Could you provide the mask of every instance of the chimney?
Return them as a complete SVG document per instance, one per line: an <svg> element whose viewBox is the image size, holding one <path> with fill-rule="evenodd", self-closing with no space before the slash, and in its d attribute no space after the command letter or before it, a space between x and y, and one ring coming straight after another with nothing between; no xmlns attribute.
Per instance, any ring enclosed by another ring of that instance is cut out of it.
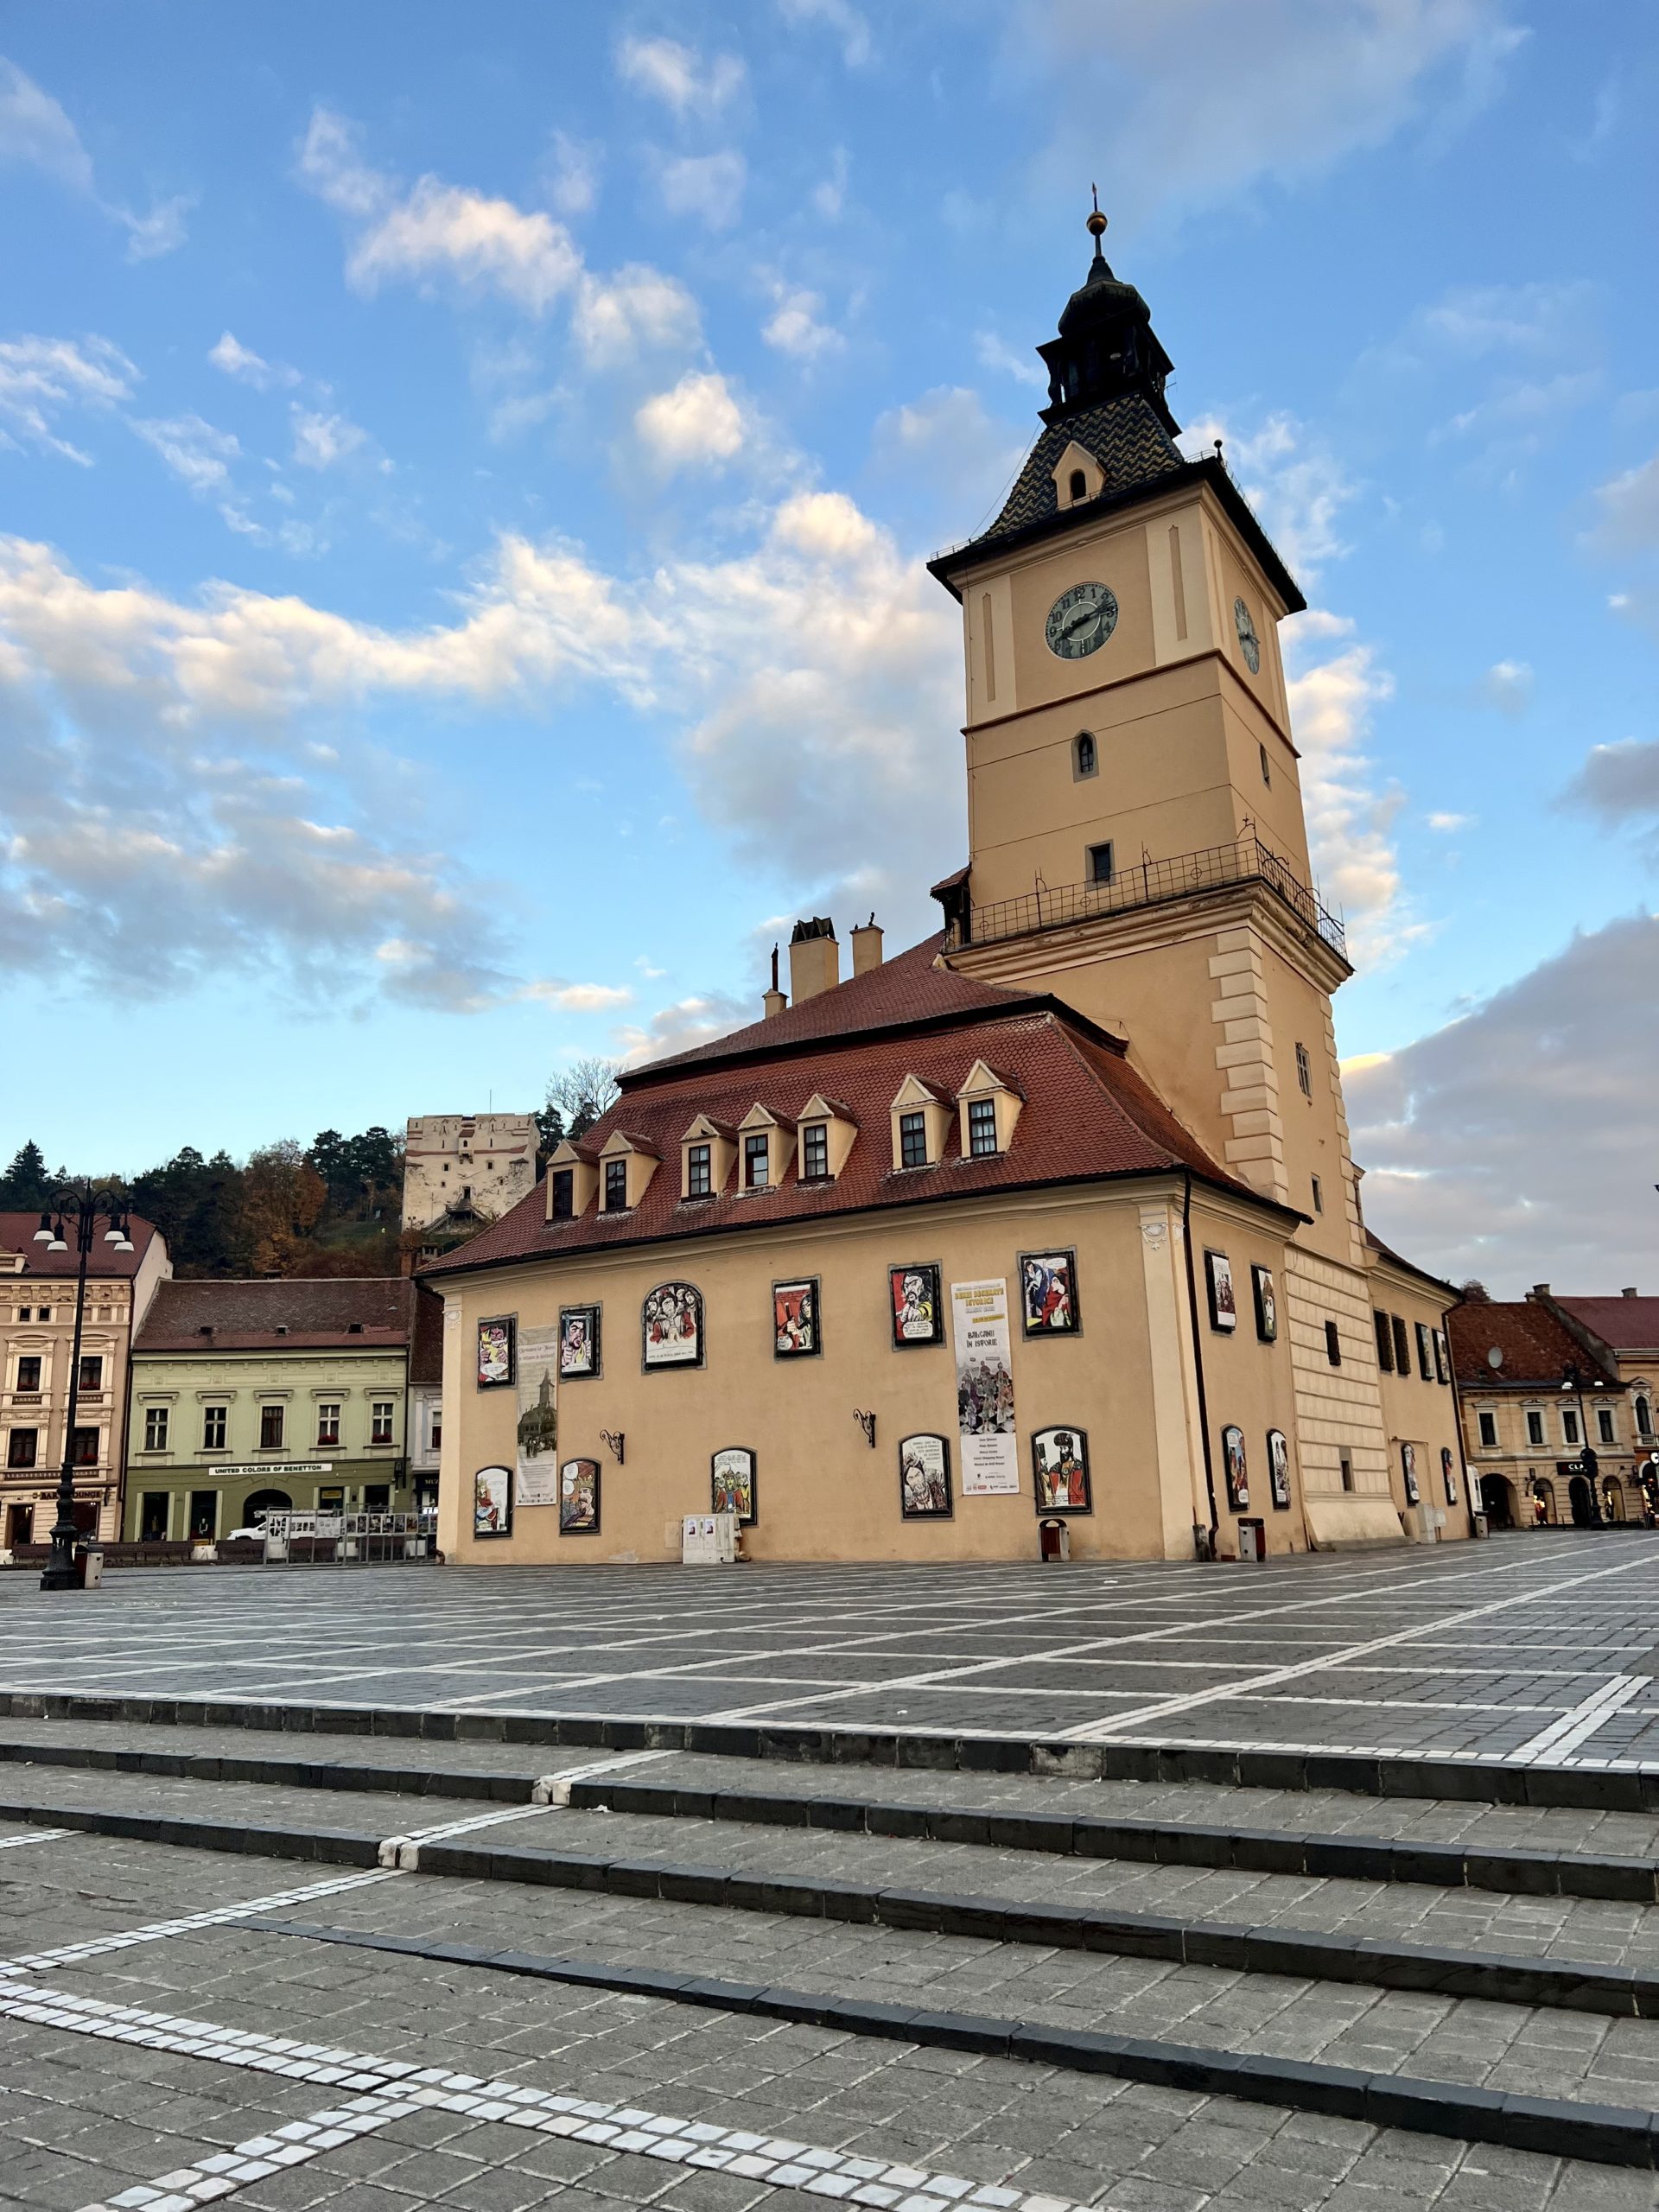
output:
<svg viewBox="0 0 1659 2212"><path fill-rule="evenodd" d="M779 987L779 953L778 945L774 944L771 957L771 985L763 996L764 1016L767 1019L773 1018L785 1011L788 1002L785 995Z"/></svg>
<svg viewBox="0 0 1659 2212"><path fill-rule="evenodd" d="M1535 1300L1548 1298L1550 1293L1550 1286L1548 1281L1533 1285L1529 1298Z"/></svg>
<svg viewBox="0 0 1659 2212"><path fill-rule="evenodd" d="M1620 1294L1622 1298L1631 1299L1637 1298L1640 1294L1638 1289L1634 1287L1622 1288Z"/></svg>
<svg viewBox="0 0 1659 2212"><path fill-rule="evenodd" d="M883 935L872 913L867 925L855 925L852 932L854 977L860 976L880 966L883 958Z"/></svg>
<svg viewBox="0 0 1659 2212"><path fill-rule="evenodd" d="M840 982L839 949L831 918L816 918L795 922L790 946L791 998L795 1005L836 986Z"/></svg>

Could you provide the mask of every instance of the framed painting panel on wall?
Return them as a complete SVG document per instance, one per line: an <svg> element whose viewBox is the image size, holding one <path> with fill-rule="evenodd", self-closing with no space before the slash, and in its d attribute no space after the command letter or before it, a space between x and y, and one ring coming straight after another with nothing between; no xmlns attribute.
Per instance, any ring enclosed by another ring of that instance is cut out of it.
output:
<svg viewBox="0 0 1659 2212"><path fill-rule="evenodd" d="M756 1460L754 1452L746 1447L724 1447L711 1455L711 1511L716 1514L729 1513L735 1516L740 1526L754 1526L757 1517L756 1497Z"/></svg>
<svg viewBox="0 0 1659 2212"><path fill-rule="evenodd" d="M560 1381L598 1376L601 1371L601 1307L597 1304L561 1308L558 1326L558 1374Z"/></svg>
<svg viewBox="0 0 1659 2212"><path fill-rule="evenodd" d="M1205 1277L1211 1325L1213 1330L1230 1333L1236 1329L1237 1312L1230 1261L1225 1254L1207 1249L1205 1254Z"/></svg>
<svg viewBox="0 0 1659 2212"><path fill-rule="evenodd" d="M953 1516L949 1440L937 1433L922 1433L901 1439L899 1447L901 1516L906 1520L944 1519Z"/></svg>
<svg viewBox="0 0 1659 2212"><path fill-rule="evenodd" d="M1403 1487L1408 1503L1414 1505L1420 1503L1420 1488L1418 1474L1416 1446L1411 1442L1405 1442L1401 1445Z"/></svg>
<svg viewBox="0 0 1659 2212"><path fill-rule="evenodd" d="M512 1525L514 1478L512 1468L496 1464L478 1470L474 1478L474 1536L480 1539L511 1536Z"/></svg>
<svg viewBox="0 0 1659 2212"><path fill-rule="evenodd" d="M1442 1330L1435 1329L1433 1332L1434 1363L1437 1381L1443 1385L1451 1381L1449 1351L1446 1336Z"/></svg>
<svg viewBox="0 0 1659 2212"><path fill-rule="evenodd" d="M1073 1424L1057 1425L1033 1432L1031 1440L1036 1507L1040 1514L1088 1513L1093 1510L1086 1431Z"/></svg>
<svg viewBox="0 0 1659 2212"><path fill-rule="evenodd" d="M1274 1427L1268 1432L1267 1442L1270 1482L1271 1502L1275 1510L1288 1510L1291 1503L1288 1443L1284 1433Z"/></svg>
<svg viewBox="0 0 1659 2212"><path fill-rule="evenodd" d="M818 1278L773 1283L772 1287L774 1356L780 1359L815 1356L821 1351Z"/></svg>
<svg viewBox="0 0 1659 2212"><path fill-rule="evenodd" d="M703 1362L703 1304L700 1291L687 1282L669 1282L658 1287L646 1295L642 1306L642 1359L646 1370L672 1366L701 1366Z"/></svg>
<svg viewBox="0 0 1659 2212"><path fill-rule="evenodd" d="M476 1357L476 1379L479 1389L513 1386L516 1381L516 1317L502 1316L480 1319L477 1325Z"/></svg>
<svg viewBox="0 0 1659 2212"><path fill-rule="evenodd" d="M889 1300L893 1347L902 1349L942 1344L944 1338L941 1287L941 1270L938 1263L921 1263L889 1268Z"/></svg>
<svg viewBox="0 0 1659 2212"><path fill-rule="evenodd" d="M1257 1264L1251 1267L1251 1277L1256 1332L1259 1340L1267 1343L1275 1342L1278 1332L1277 1322L1276 1292L1272 1270L1267 1267Z"/></svg>
<svg viewBox="0 0 1659 2212"><path fill-rule="evenodd" d="M559 1531L562 1535L594 1534L600 1531L601 1471L597 1461L581 1457L563 1463L559 1472Z"/></svg>
<svg viewBox="0 0 1659 2212"><path fill-rule="evenodd" d="M1022 1328L1025 1338L1077 1334L1079 1325L1075 1250L1065 1249L1019 1255Z"/></svg>
<svg viewBox="0 0 1659 2212"><path fill-rule="evenodd" d="M1460 1502L1454 1454L1451 1447L1441 1447L1440 1455L1445 1497L1447 1503L1455 1506Z"/></svg>
<svg viewBox="0 0 1659 2212"><path fill-rule="evenodd" d="M1234 1424L1224 1427L1221 1435L1224 1478L1229 1510L1235 1513L1249 1511L1249 1499L1245 1442L1243 1430Z"/></svg>

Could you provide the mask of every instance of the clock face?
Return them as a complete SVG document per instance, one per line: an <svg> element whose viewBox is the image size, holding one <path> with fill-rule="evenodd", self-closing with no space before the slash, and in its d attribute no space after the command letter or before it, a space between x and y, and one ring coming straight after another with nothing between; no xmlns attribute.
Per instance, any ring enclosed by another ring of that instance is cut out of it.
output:
<svg viewBox="0 0 1659 2212"><path fill-rule="evenodd" d="M1261 646L1249 610L1243 598L1236 598L1234 609L1236 629L1245 661L1252 675L1260 672Z"/></svg>
<svg viewBox="0 0 1659 2212"><path fill-rule="evenodd" d="M1093 582L1078 583L1058 598L1046 617L1046 637L1049 648L1058 657L1076 660L1094 652L1111 637L1118 620L1118 604L1110 588Z"/></svg>

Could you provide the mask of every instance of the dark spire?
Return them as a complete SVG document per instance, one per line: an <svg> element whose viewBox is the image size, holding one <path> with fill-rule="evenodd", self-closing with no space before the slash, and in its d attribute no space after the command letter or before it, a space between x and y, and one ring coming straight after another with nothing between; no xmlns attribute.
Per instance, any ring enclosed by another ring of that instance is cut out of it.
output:
<svg viewBox="0 0 1659 2212"><path fill-rule="evenodd" d="M1109 224L1091 186L1092 206L1085 224L1093 241L1093 253L1084 283L1071 295L1060 315L1058 337L1037 349L1049 371L1049 404L1041 418L1050 425L1077 410L1136 391L1147 399L1172 435L1179 429L1164 400L1164 385L1173 365L1151 327L1149 308L1134 286L1119 282L1104 256L1101 241Z"/></svg>

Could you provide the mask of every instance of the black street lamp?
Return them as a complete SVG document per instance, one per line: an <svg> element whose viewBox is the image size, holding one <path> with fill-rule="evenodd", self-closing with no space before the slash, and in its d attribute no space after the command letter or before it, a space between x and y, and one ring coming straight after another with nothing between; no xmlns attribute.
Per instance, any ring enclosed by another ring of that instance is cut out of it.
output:
<svg viewBox="0 0 1659 2212"><path fill-rule="evenodd" d="M116 1252L129 1253L135 1249L130 1236L128 1204L118 1185L81 1179L61 1185L53 1206L42 1214L34 1240L53 1254L68 1250L67 1230L73 1230L79 1258L73 1332L63 1449L57 1498L57 1518L51 1531L51 1550L40 1585L44 1591L78 1587L73 1555L78 1530L74 1520L74 1455L81 1348L88 1267L99 1217L108 1222L103 1241Z"/></svg>
<svg viewBox="0 0 1659 2212"><path fill-rule="evenodd" d="M1589 1519L1591 1525L1599 1525L1602 1520L1601 1501L1597 1493L1599 1458L1589 1443L1586 1416L1582 1392L1582 1376L1576 1363L1569 1361L1565 1367L1560 1388L1562 1393L1576 1397L1579 1421L1579 1449L1577 1467L1586 1478Z"/></svg>

